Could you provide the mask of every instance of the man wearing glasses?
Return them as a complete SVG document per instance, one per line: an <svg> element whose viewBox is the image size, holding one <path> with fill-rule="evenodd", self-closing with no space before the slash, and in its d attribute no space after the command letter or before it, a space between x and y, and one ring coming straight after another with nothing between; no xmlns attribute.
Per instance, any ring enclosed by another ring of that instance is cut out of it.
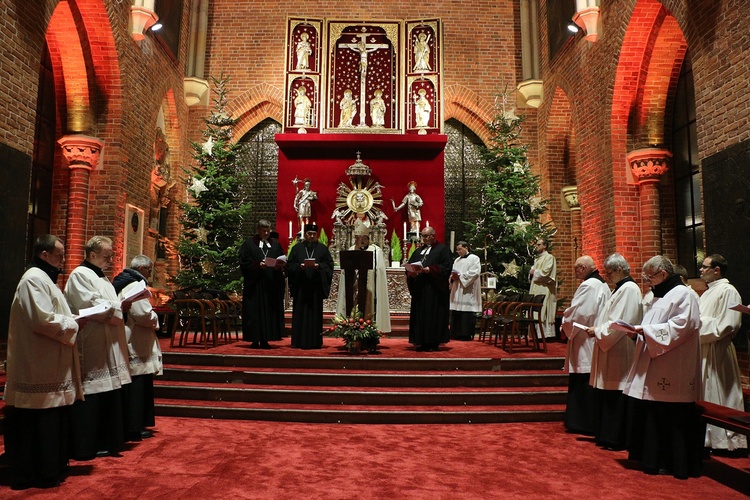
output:
<svg viewBox="0 0 750 500"><path fill-rule="evenodd" d="M413 252L408 262L413 266L407 266L407 283L411 298L409 334L409 342L417 346L416 351L437 351L440 343L449 342L449 321L450 295L449 278L452 268L451 253L447 246L436 241L434 228L426 227L421 232L422 246Z"/></svg>
<svg viewBox="0 0 750 500"><path fill-rule="evenodd" d="M529 277L530 283L529 293L532 295L545 295L545 299L542 307L541 316L542 322L544 326L544 332L538 332L548 339L555 339L555 329L554 324L557 305L556 290L556 259L548 250L549 241L544 238L539 238L535 243L535 248L537 256L531 269Z"/></svg>
<svg viewBox="0 0 750 500"><path fill-rule="evenodd" d="M652 285L655 302L644 316L642 323L629 331L629 336L637 339L632 365L627 377L623 393L630 398L628 402L630 408L629 459L641 462L646 474L671 474L680 479L700 475L702 434L695 402L700 397L700 354L699 333L701 322L698 301L683 283L668 258L658 255L648 260L643 267L643 279Z"/></svg>
<svg viewBox="0 0 750 500"><path fill-rule="evenodd" d="M741 298L739 293L726 277L728 269L727 260L718 253L705 258L700 269L701 278L707 283L708 288L700 298L701 326L700 332L702 375L702 400L739 410L744 409L739 367L735 348L732 342L741 325L741 313L727 308L732 305L741 303ZM747 448L747 438L743 435L708 424L705 437L705 447L715 450L733 451Z"/></svg>

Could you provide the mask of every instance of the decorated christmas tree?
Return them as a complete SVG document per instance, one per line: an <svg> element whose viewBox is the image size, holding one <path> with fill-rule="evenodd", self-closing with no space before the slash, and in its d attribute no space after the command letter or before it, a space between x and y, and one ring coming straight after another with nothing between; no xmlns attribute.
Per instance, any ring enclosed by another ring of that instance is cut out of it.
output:
<svg viewBox="0 0 750 500"><path fill-rule="evenodd" d="M492 137L482 151L484 164L480 173L480 192L470 213L478 214L476 220L466 222L466 233L472 248L484 259L483 271L495 272L498 278L497 290L503 292L524 292L528 290L528 272L533 264L534 256L533 243L540 237L550 237L553 232L548 223L541 223L540 218L547 210L547 201L540 196L539 177L531 172L527 157L527 147L520 139L524 117L516 116L510 104L511 98L506 92L496 97L496 117L487 125Z"/></svg>
<svg viewBox="0 0 750 500"><path fill-rule="evenodd" d="M250 205L240 198L241 171L237 166L239 146L231 138L236 121L226 112L228 78L222 74L219 78L212 78L213 112L205 121L206 125L203 135L206 140L202 143L192 142L195 165L189 169L185 169L188 198L186 203L181 204L183 232L178 244L181 267L174 281L177 286L184 288L237 291L241 288L241 276L239 268L238 252L243 240L241 229L243 220L249 213Z"/></svg>

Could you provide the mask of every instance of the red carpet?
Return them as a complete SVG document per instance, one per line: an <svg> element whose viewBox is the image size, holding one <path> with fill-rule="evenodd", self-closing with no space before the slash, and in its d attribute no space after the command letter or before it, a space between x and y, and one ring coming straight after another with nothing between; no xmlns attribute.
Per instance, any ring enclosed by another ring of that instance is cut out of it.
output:
<svg viewBox="0 0 750 500"><path fill-rule="evenodd" d="M486 499L545 498L688 499L719 498L726 500L745 498L750 492L750 459L713 458L705 462L704 477L682 481L669 476L647 476L626 460L626 453L602 451L585 438L565 433L560 423L465 425L320 425L168 418L158 418L155 437L133 445L121 458L102 458L89 462L72 462L72 475L56 490L9 491L8 469L0 469L0 494L1 498L152 499L307 499Z"/></svg>

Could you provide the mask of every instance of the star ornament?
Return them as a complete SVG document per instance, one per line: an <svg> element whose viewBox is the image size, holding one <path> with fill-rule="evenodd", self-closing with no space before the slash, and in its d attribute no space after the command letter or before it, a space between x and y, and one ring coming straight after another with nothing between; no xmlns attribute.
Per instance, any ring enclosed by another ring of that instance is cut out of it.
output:
<svg viewBox="0 0 750 500"><path fill-rule="evenodd" d="M525 231L527 227L532 223L527 221L522 220L520 215L518 215L516 221L509 224L510 225L514 227L514 234L517 234Z"/></svg>
<svg viewBox="0 0 750 500"><path fill-rule="evenodd" d="M511 262L507 263L502 263L504 270L501 274L503 276L508 276L517 277L519 272L521 268L517 264L515 258Z"/></svg>
<svg viewBox="0 0 750 500"><path fill-rule="evenodd" d="M209 138L202 146L202 151L207 155L212 156L214 143L213 141L213 137L209 137Z"/></svg>
<svg viewBox="0 0 750 500"><path fill-rule="evenodd" d="M542 206L542 198L539 196L534 196L529 199L529 205L531 209L535 211L541 208Z"/></svg>
<svg viewBox="0 0 750 500"><path fill-rule="evenodd" d="M209 190L205 185L204 180L200 179L193 178L192 182L188 190L192 192L195 198L198 198L202 192Z"/></svg>

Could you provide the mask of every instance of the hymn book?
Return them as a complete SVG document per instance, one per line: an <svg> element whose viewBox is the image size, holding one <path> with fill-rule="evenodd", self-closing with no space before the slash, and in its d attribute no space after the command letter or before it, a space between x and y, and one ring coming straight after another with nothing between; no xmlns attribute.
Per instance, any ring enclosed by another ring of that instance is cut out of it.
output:
<svg viewBox="0 0 750 500"><path fill-rule="evenodd" d="M750 307L738 303L734 303L728 307L728 309L740 312L746 314L750 314Z"/></svg>

